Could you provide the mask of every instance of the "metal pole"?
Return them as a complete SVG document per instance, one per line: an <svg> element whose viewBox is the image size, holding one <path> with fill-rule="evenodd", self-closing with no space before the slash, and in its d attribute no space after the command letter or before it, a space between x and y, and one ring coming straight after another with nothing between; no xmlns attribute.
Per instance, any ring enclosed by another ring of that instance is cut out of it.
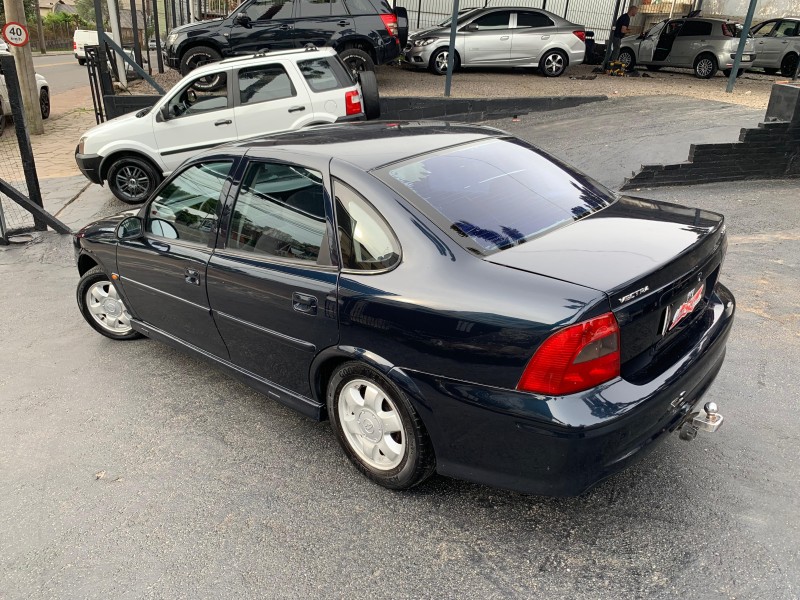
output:
<svg viewBox="0 0 800 600"><path fill-rule="evenodd" d="M161 51L161 45L159 24L158 15L158 9L157 0L153 0L154 29L154 33L155 37L157 58L158 72L160 73L164 73L163 59Z"/></svg>
<svg viewBox="0 0 800 600"><path fill-rule="evenodd" d="M36 0L36 17L38 34L39 48L41 54L46 54L46 44L44 36L43 27L41 16L41 10L39 4L39 0Z"/></svg>
<svg viewBox="0 0 800 600"><path fill-rule="evenodd" d="M177 0L169 0L170 1L172 21L171 22L171 28L174 28L178 26L175 4ZM165 6L166 8L166 3L168 0L165 0Z"/></svg>
<svg viewBox="0 0 800 600"><path fill-rule="evenodd" d="M569 6L569 0L566 0L565 5L564 14L563 16L566 20Z"/></svg>
<svg viewBox="0 0 800 600"><path fill-rule="evenodd" d="M612 20L611 28L609 36L606 45L605 57L602 65L607 66L609 62L612 50L612 40L620 6L621 0L616 0L616 3Z"/></svg>
<svg viewBox="0 0 800 600"><path fill-rule="evenodd" d="M31 134L38 135L44 133L39 100L39 94L38 85L35 78L35 73L30 44L29 43L21 47L9 45L11 53L14 57L16 69L18 74L22 100L28 125ZM17 22L27 30L28 26L23 0L4 0L5 16L6 22Z"/></svg>
<svg viewBox="0 0 800 600"><path fill-rule="evenodd" d="M450 41L448 50L446 78L445 83L445 98L450 96L452 76L454 65L455 47L457 27L459 0L454 0L451 20L450 35Z"/></svg>
<svg viewBox="0 0 800 600"><path fill-rule="evenodd" d="M418 0L417 9L417 29L421 28L420 27L421 9L422 4L422 0Z"/></svg>
<svg viewBox="0 0 800 600"><path fill-rule="evenodd" d="M757 4L757 0L750 0L750 3L741 34L734 62L726 89L726 93L732 93L736 80L742 56L753 20L755 9Z"/></svg>
<svg viewBox="0 0 800 600"><path fill-rule="evenodd" d="M669 18L672 19L674 14L674 10L677 0L673 0L672 3L669 15Z"/></svg>
<svg viewBox="0 0 800 600"><path fill-rule="evenodd" d="M132 25L134 44L133 51L134 49L134 57L136 62L139 66L143 65L141 50L141 44L139 36L138 19L137 15L136 0L130 0L131 21Z"/></svg>

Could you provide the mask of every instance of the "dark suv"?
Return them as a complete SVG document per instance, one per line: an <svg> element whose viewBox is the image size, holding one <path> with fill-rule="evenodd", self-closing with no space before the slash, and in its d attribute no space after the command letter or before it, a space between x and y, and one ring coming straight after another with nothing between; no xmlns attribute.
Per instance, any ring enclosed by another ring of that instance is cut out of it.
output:
<svg viewBox="0 0 800 600"><path fill-rule="evenodd" d="M165 48L166 60L170 67L180 70L185 75L199 65L224 58L267 50L282 50L301 47L309 44L334 47L352 71L374 70L375 64L383 64L398 58L408 35L408 21L404 9L392 10L386 0L246 0L225 18L186 25L173 29L167 37Z"/></svg>

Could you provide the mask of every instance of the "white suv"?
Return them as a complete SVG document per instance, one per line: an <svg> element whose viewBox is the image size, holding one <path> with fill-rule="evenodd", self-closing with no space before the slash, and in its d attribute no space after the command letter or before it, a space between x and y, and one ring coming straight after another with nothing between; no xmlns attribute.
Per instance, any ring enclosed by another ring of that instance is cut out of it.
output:
<svg viewBox="0 0 800 600"><path fill-rule="evenodd" d="M221 144L279 131L298 129L306 126L377 117L380 113L377 86L373 73L362 74L357 84L333 48L305 48L230 59L202 66L191 72L150 108L116 118L93 128L83 135L76 150L76 161L81 171L90 181L101 184L106 181L116 197L126 203L139 203L146 200L162 180L185 160L201 150Z"/></svg>

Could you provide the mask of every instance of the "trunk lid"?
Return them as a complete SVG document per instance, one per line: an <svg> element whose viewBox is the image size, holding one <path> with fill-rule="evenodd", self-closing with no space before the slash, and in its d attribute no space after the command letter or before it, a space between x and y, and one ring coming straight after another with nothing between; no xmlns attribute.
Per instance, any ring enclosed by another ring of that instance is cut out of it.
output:
<svg viewBox="0 0 800 600"><path fill-rule="evenodd" d="M726 246L724 218L717 213L644 199L624 197L613 204L580 220L525 243L488 256L485 261L585 286L605 293L620 326L622 375L629 379L645 377L662 362L659 357L690 337L692 326L703 312L716 283Z"/></svg>

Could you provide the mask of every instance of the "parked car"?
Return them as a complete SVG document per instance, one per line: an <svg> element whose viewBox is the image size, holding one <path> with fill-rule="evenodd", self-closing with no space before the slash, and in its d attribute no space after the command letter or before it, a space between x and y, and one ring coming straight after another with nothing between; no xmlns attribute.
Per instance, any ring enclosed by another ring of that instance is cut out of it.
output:
<svg viewBox="0 0 800 600"><path fill-rule="evenodd" d="M553 495L575 495L629 464L666 433L678 429L689 440L699 429L714 431L722 421L715 406L699 404L721 367L734 313L734 297L718 280L727 244L723 216L703 210L617 195L525 142L495 129L451 124L365 123L327 126L272 136L208 151L184 164L142 207L89 225L75 235L79 308L91 328L114 340L128 340L144 335L203 358L274 399L316 419L328 418L347 457L368 477L389 488L404 489L419 483L434 472L525 492Z"/></svg>
<svg viewBox="0 0 800 600"><path fill-rule="evenodd" d="M49 86L45 78L36 72L35 76L37 84L38 90L40 111L43 119L49 118L51 110L49 91ZM1 130L5 125L5 119L11 117L12 113L11 107L8 100L9 97L4 74L2 70L2 66L0 66L0 122L2 122Z"/></svg>
<svg viewBox="0 0 800 600"><path fill-rule="evenodd" d="M99 46L97 30L85 30L77 29L73 35L73 47L74 55L80 65L82 66L86 64L86 59L85 46Z"/></svg>
<svg viewBox="0 0 800 600"><path fill-rule="evenodd" d="M377 84L373 73L361 73L357 84L334 50L313 48L280 52L230 59L201 67L184 78L150 108L116 118L93 128L81 137L75 156L80 170L90 181L100 184L107 180L113 194L123 202L140 203L147 199L165 175L171 172L187 158L204 149L228 142L273 132L338 121L377 117L380 112Z"/></svg>
<svg viewBox="0 0 800 600"><path fill-rule="evenodd" d="M339 2L318 2L314 0L299 0L293 3L281 0L249 0L244 2L225 18L180 26L170 31L165 44L166 64L185 75L201 64L233 56L268 50L282 50L303 47L309 43L318 47L327 46L335 48L345 63L355 72L374 69L376 64L383 64L397 59L407 36L407 21L404 8L393 11L386 0L343 0Z"/></svg>
<svg viewBox="0 0 800 600"><path fill-rule="evenodd" d="M0 52L9 52L9 47L7 43L6 43L4 39L0 38Z"/></svg>
<svg viewBox="0 0 800 600"><path fill-rule="evenodd" d="M766 21L752 28L751 32L755 42L756 59L752 62L752 67L759 67L769 74L774 74L778 72L785 77L792 77L797 69L798 57L800 53L800 17L785 17Z"/></svg>
<svg viewBox="0 0 800 600"><path fill-rule="evenodd" d="M570 65L577 65L583 62L585 54L585 29L547 11L528 8L499 7L470 10L460 15L457 22L458 28L454 68L469 67L536 67L544 76L555 77L562 75ZM442 75L446 73L450 38L450 19L435 28L413 34L404 48L403 55L404 64L420 68L426 68L436 74Z"/></svg>
<svg viewBox="0 0 800 600"><path fill-rule="evenodd" d="M654 71L666 66L693 69L696 77L707 79L713 77L721 68L727 77L732 69L742 29L741 25L728 21L717 19L697 17L689 18L667 19L653 26L649 31L637 36L628 36L622 39L619 61L627 65L629 70L641 64ZM755 45L752 39L747 39L738 75L751 66L756 57Z"/></svg>

